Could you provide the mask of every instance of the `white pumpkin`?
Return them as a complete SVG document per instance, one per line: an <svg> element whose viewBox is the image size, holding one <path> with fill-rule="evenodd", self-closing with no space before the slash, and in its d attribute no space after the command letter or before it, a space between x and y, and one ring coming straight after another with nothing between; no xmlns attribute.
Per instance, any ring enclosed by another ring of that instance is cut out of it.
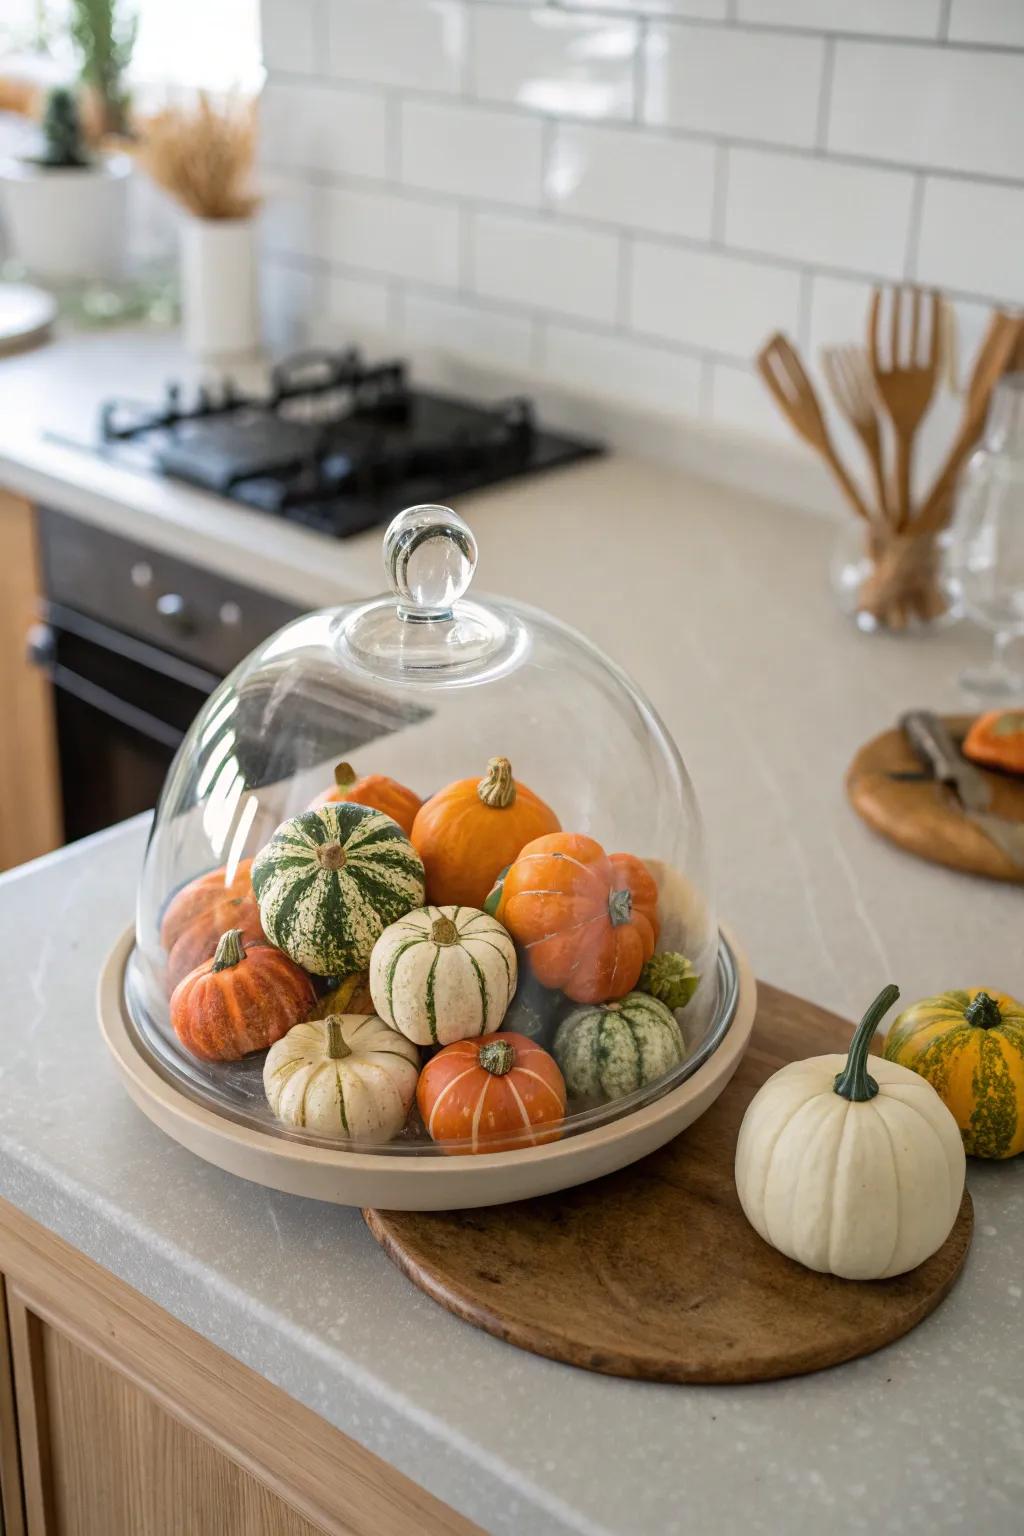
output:
<svg viewBox="0 0 1024 1536"><path fill-rule="evenodd" d="M497 1030L516 990L517 960L513 939L496 919L475 908L459 906L429 906L410 912L389 926L377 940L370 959L369 982L374 1006L381 1018L419 1045L442 1045Z"/></svg>
<svg viewBox="0 0 1024 1536"><path fill-rule="evenodd" d="M264 1065L263 1082L270 1108L280 1121L325 1136L368 1142L387 1142L403 1128L414 1096L419 1072L419 1053L413 1044L373 1014L334 1014L323 1020L312 1020L296 1025L270 1048Z"/></svg>
<svg viewBox="0 0 1024 1536"><path fill-rule="evenodd" d="M960 1208L965 1176L965 1152L956 1122L931 1085L916 1073L880 1058L867 1058L875 1028L900 993L890 986L879 995L858 1027L848 1057L830 1054L790 1063L765 1082L748 1107L740 1129L734 1169L738 1194L746 1217L765 1242L813 1270L851 1279L885 1279L916 1267L938 1249L948 1236Z"/></svg>

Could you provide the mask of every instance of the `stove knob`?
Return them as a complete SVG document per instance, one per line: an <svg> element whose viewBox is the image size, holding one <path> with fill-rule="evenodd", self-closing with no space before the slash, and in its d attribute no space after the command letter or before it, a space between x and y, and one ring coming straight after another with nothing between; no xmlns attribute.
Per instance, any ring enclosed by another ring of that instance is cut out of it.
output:
<svg viewBox="0 0 1024 1536"><path fill-rule="evenodd" d="M224 602L221 606L219 612L220 622L227 627L237 627L242 621L242 611L238 603L230 600Z"/></svg>
<svg viewBox="0 0 1024 1536"><path fill-rule="evenodd" d="M182 632L189 632L193 627L193 622L185 599L179 593L165 593L157 598L156 605L157 612L164 618L170 621L175 628Z"/></svg>
<svg viewBox="0 0 1024 1536"><path fill-rule="evenodd" d="M147 561L138 561L132 565L130 574L132 583L136 588L145 589L151 586L153 581L153 569Z"/></svg>

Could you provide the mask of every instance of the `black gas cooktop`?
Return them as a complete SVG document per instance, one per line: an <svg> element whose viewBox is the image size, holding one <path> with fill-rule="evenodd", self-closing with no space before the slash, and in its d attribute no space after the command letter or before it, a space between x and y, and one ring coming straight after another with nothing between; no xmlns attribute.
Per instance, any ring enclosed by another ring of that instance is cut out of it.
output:
<svg viewBox="0 0 1024 1536"><path fill-rule="evenodd" d="M198 389L188 401L180 386L170 384L158 408L115 398L101 408L100 432L102 451L341 538L388 520L399 506L449 500L468 491L599 453L599 444L546 431L536 424L532 403L521 396L487 407L412 385L402 362L367 364L355 349L341 353L307 352L279 364L272 372L269 391L263 397L241 393L230 379Z"/></svg>

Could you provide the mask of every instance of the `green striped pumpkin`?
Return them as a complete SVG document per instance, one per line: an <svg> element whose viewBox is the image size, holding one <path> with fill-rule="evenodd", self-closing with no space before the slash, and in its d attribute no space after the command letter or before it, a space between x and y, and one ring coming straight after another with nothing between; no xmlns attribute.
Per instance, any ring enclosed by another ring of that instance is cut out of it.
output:
<svg viewBox="0 0 1024 1536"><path fill-rule="evenodd" d="M426 906L405 916L386 929L375 944L370 963L370 990L377 1014L417 1045L443 1045L498 1030L517 986L517 963L514 943L504 927L488 914L471 906Z"/></svg>
<svg viewBox="0 0 1024 1536"><path fill-rule="evenodd" d="M572 1098L594 1101L610 1101L624 1096L660 1078L685 1059L686 1047L679 1025L669 1007L652 997L634 990L617 1002L577 1008L559 1024L552 1049Z"/></svg>
<svg viewBox="0 0 1024 1536"><path fill-rule="evenodd" d="M252 884L259 906L261 922L268 939L306 969L317 975L344 975L366 968L375 942L388 925L423 901L425 893L424 867L414 847L394 821L378 811L350 802L329 803L283 823L253 861Z"/></svg>
<svg viewBox="0 0 1024 1536"><path fill-rule="evenodd" d="M1008 995L982 989L952 990L918 1002L900 1014L887 1033L884 1056L918 1073L932 1085L959 1125L967 1155L993 1159L1013 1157L1024 1151L1024 1006Z"/></svg>

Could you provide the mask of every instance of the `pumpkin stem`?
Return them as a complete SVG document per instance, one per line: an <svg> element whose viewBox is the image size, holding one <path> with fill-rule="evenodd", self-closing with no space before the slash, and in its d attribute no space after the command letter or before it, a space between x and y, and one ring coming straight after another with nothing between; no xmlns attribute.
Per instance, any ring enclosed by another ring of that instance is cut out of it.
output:
<svg viewBox="0 0 1024 1536"><path fill-rule="evenodd" d="M984 1029L992 1028L1001 1023L1001 1015L998 1003L985 991L981 990L975 996L965 1010L964 1015L965 1021L970 1025Z"/></svg>
<svg viewBox="0 0 1024 1536"><path fill-rule="evenodd" d="M342 1029L342 1019L340 1015L330 1015L326 1021L326 1032L327 1054L330 1059L337 1060L343 1060L351 1054L351 1050L344 1041Z"/></svg>
<svg viewBox="0 0 1024 1536"><path fill-rule="evenodd" d="M488 1042L481 1047L478 1054L478 1064L493 1075L502 1076L508 1073L515 1063L515 1049L509 1041L496 1038Z"/></svg>
<svg viewBox="0 0 1024 1536"><path fill-rule="evenodd" d="M431 933L431 938L434 944L448 946L459 942L459 932L453 920L446 916L442 915L433 922Z"/></svg>
<svg viewBox="0 0 1024 1536"><path fill-rule="evenodd" d="M852 1102L864 1102L874 1097L879 1091L878 1083L867 1072L867 1059L871 1042L878 1025L900 995L898 987L890 983L881 991L866 1011L854 1035L845 1068L834 1078L834 1092Z"/></svg>
<svg viewBox="0 0 1024 1536"><path fill-rule="evenodd" d="M611 891L608 900L608 907L610 919L613 926L619 926L630 921L632 913L632 899L631 892L626 888Z"/></svg>
<svg viewBox="0 0 1024 1536"><path fill-rule="evenodd" d="M211 970L215 973L239 964L245 958L246 952L244 947L242 929L230 929L222 935L217 945Z"/></svg>
<svg viewBox="0 0 1024 1536"><path fill-rule="evenodd" d="M497 809L507 809L514 805L516 798L516 789L510 762L506 757L494 757L488 761L486 774L479 782L477 789L478 796L485 805Z"/></svg>
<svg viewBox="0 0 1024 1536"><path fill-rule="evenodd" d="M336 787L341 790L348 790L356 781L357 775L349 762L343 761L334 767L334 778Z"/></svg>
<svg viewBox="0 0 1024 1536"><path fill-rule="evenodd" d="M318 846L317 851L317 858L322 868L331 871L336 871L341 869L346 865L347 857L344 846L335 840Z"/></svg>

